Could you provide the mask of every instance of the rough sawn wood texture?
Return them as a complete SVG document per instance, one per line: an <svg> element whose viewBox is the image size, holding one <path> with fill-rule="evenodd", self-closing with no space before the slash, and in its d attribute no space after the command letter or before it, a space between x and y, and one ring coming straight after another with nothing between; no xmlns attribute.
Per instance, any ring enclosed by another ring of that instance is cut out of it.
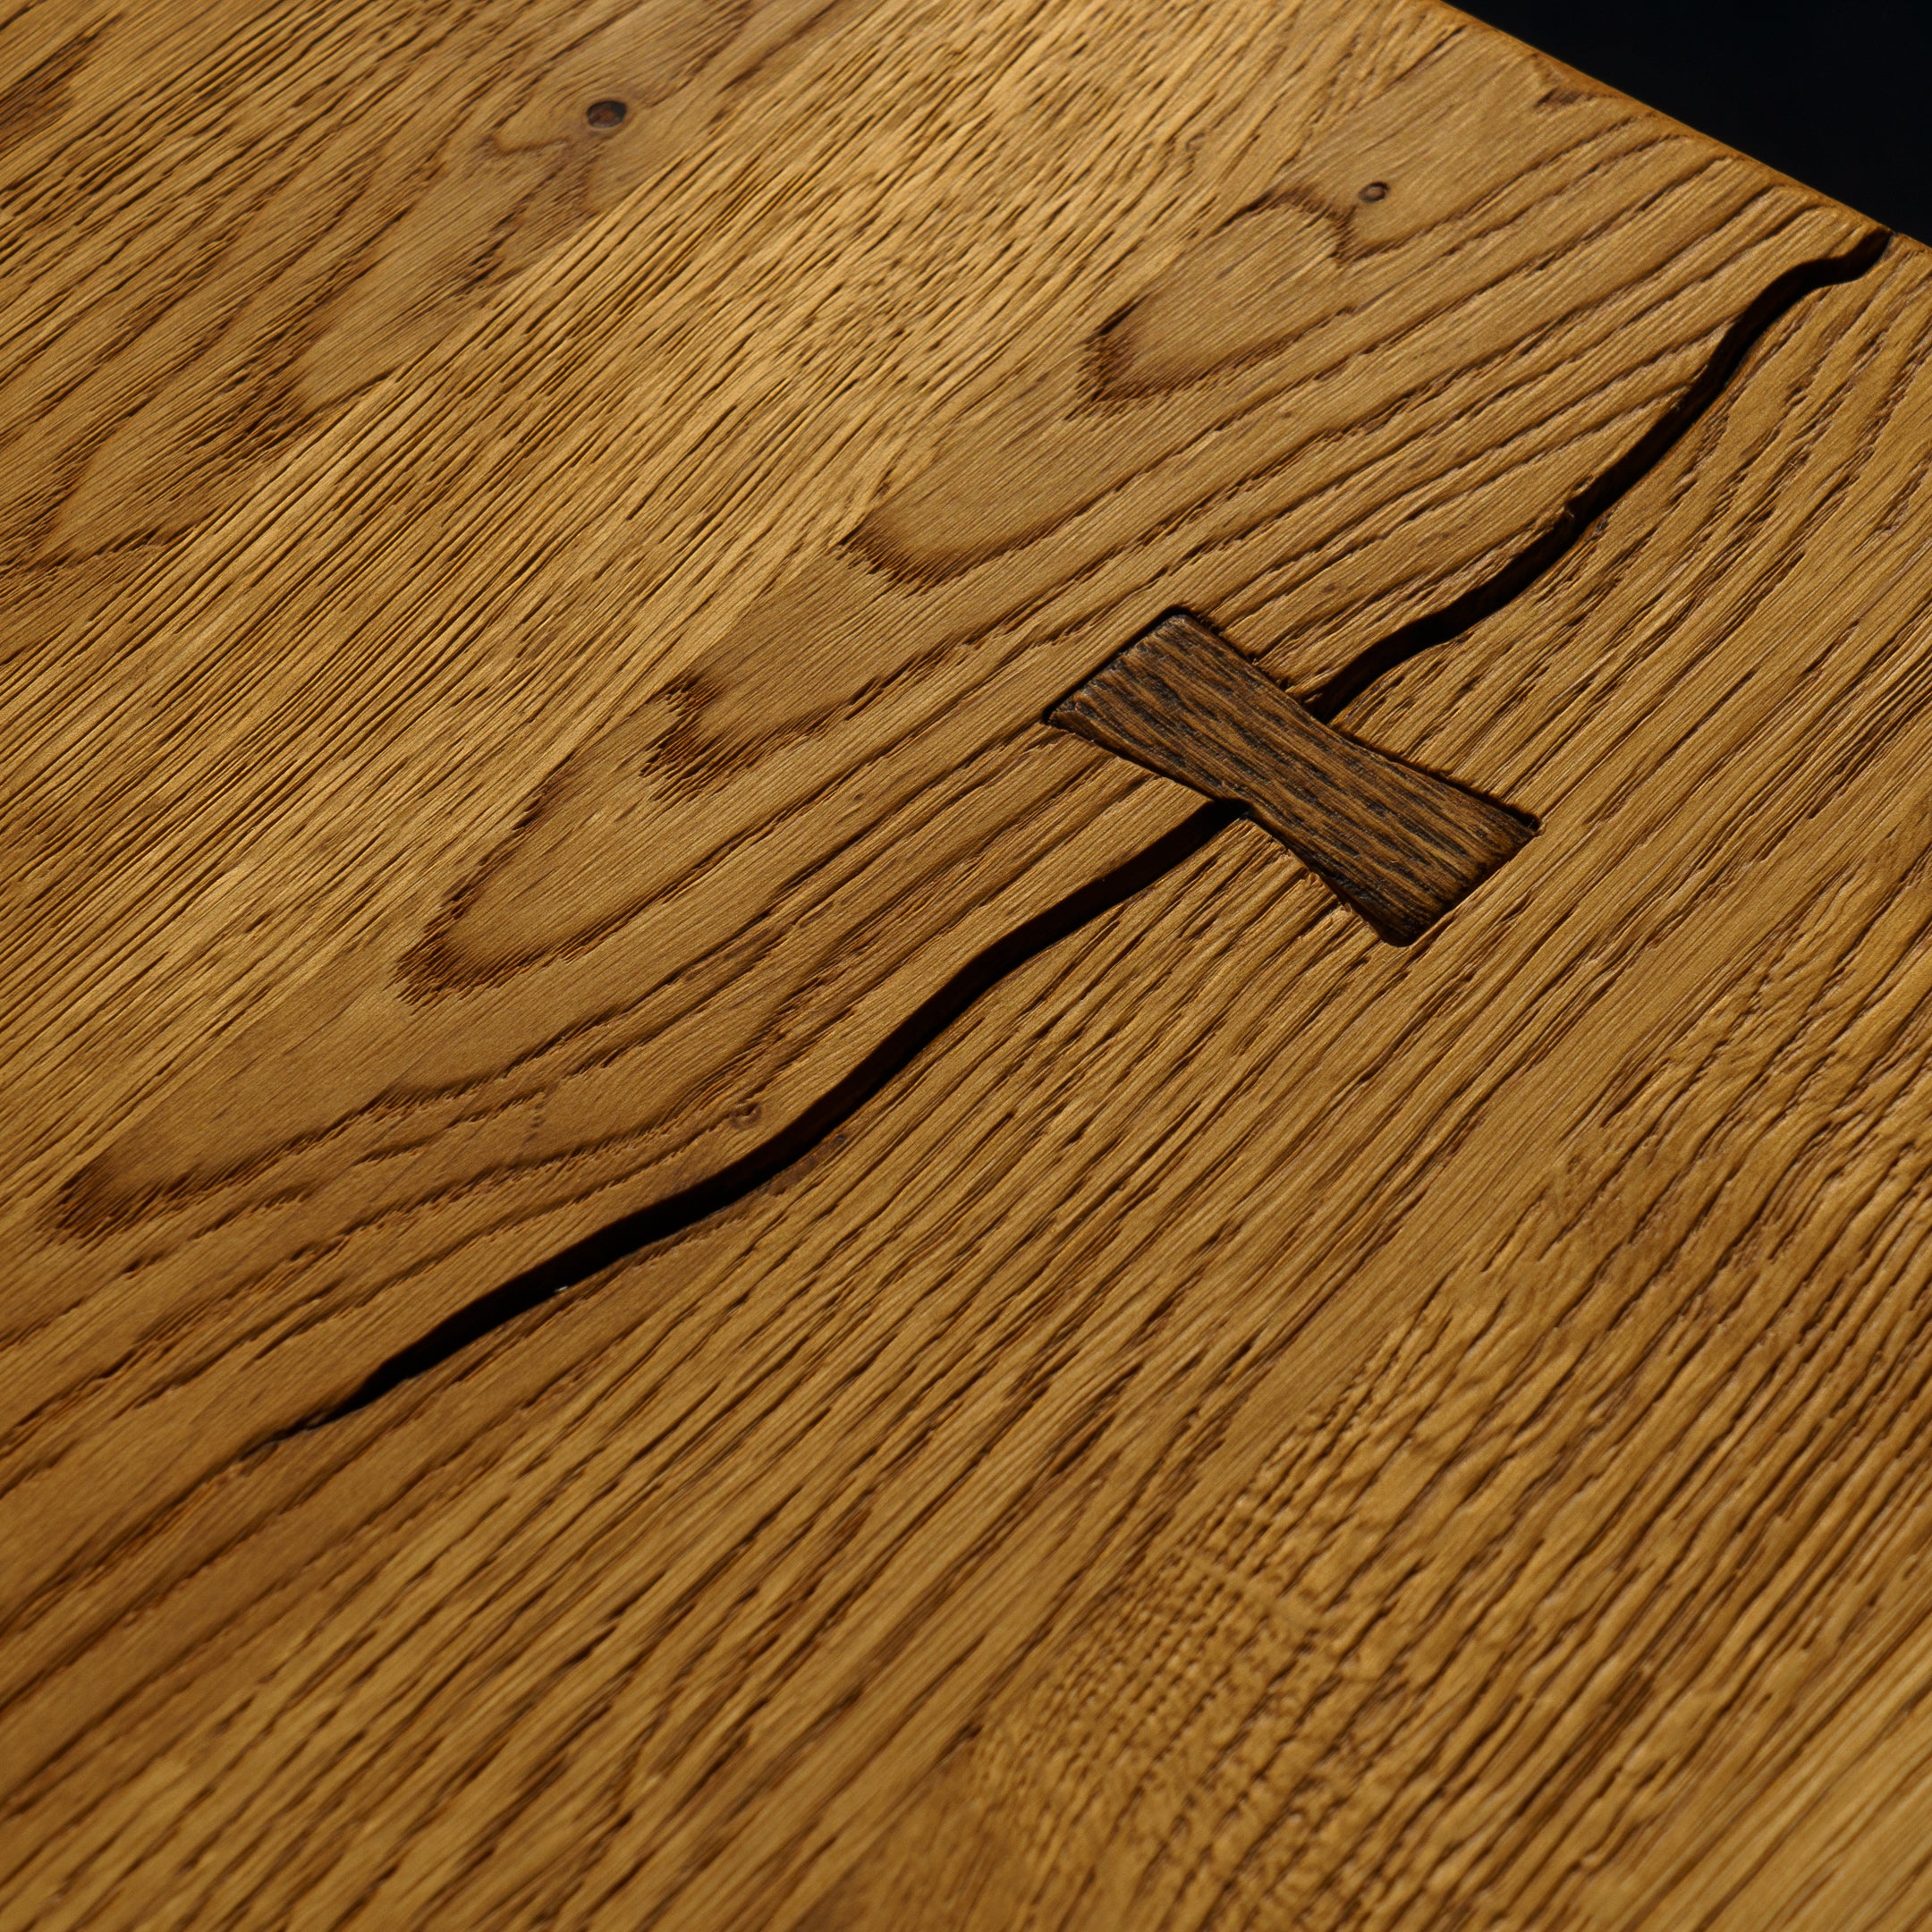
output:
<svg viewBox="0 0 1932 1932"><path fill-rule="evenodd" d="M785 1178L336 1422L275 1439L467 1297L766 1132L978 947L1191 812L1194 797L1042 724L1039 712L1174 603L1200 608L1299 691L1522 555L1686 397L1741 318L1808 263L1869 261L1868 225L1428 5L926 9L908 3L693 14L680 97L640 175L570 192L473 282L423 256L422 330L262 436L114 438L82 411L25 522L7 679L10 1160L0 1452L0 1927L1432 1927L1909 1928L1932 1913L1932 1523L1926 1111L1932 1083L1932 264L1911 246L1794 306L1674 450L1533 589L1349 707L1347 731L1538 816L1544 831L1412 947L1385 947L1250 826L1013 975ZM243 33L29 8L0 43L35 167L136 148L71 203L73 242L6 294L89 313L88 234L129 269L128 317L162 328L193 201L140 283L114 187L188 167L284 222L242 107L269 72L303 88L409 142L383 221L439 236L437 184L515 147L496 13L342 7ZM582 183L581 101L651 84L574 54L635 20L526 8L554 180ZM167 515L68 555L47 533L147 463ZM702 877L742 923L693 966L690 887L648 869L716 826L736 827ZM417 71L496 131L447 153L394 96ZM328 312L381 248L344 242ZM306 341L325 320L269 276Z"/></svg>

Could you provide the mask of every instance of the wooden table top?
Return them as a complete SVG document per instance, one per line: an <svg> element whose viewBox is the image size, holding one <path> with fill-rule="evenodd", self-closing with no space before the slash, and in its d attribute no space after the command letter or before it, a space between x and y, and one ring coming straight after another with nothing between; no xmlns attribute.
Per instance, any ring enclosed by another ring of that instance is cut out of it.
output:
<svg viewBox="0 0 1932 1932"><path fill-rule="evenodd" d="M1431 0L213 0L196 9L30 0L0 21L4 1049L0 1340L0 1928L1907 1928L1932 1907L1932 256Z"/></svg>

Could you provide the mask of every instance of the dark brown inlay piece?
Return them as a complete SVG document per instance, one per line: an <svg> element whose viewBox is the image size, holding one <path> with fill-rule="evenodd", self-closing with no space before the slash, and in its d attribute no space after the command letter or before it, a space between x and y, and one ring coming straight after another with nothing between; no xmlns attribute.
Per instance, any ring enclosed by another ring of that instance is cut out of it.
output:
<svg viewBox="0 0 1932 1932"><path fill-rule="evenodd" d="M1241 805L1393 945L1412 942L1535 835L1533 823L1448 781L1416 768L1326 725L1199 619L1176 613L1141 634L1047 713L1047 721L1212 797Z"/></svg>

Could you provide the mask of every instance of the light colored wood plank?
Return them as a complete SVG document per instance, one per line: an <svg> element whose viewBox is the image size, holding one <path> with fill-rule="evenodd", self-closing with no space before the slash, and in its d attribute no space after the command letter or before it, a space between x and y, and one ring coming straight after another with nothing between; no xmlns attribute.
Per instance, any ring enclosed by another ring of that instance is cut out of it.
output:
<svg viewBox="0 0 1932 1932"><path fill-rule="evenodd" d="M819 1097L966 959L1173 824L1186 798L1042 725L1038 711L1177 597L1203 608L1295 684L1470 588L1563 521L1567 501L1676 411L1731 329L1781 277L1863 246L1861 221L1427 4L994 4L973 15L886 0L825 21L759 71L756 106L700 127L660 174L498 294L479 319L286 454L249 502L198 525L82 640L83 677L16 682L4 724L13 849L4 969L10 1173L0 1518L28 1591L111 1546L155 1500L353 1386L371 1366L496 1282L760 1145ZM1106 481L1094 504L1056 495L1074 474Z"/></svg>
<svg viewBox="0 0 1932 1932"><path fill-rule="evenodd" d="M1254 827L1010 979L803 1172L364 1413L225 1470L17 1619L1 1760L20 1767L0 1925L1030 1927L1513 1925L1905 1931L1932 1909L1925 1824L1932 1659L1926 1106L1932 1097L1932 535L1923 453L1932 434L1932 260L1909 248L1784 324L1737 390L1538 590L1368 697L1349 719L1377 742L1535 808L1544 834L1414 948L1384 948Z"/></svg>

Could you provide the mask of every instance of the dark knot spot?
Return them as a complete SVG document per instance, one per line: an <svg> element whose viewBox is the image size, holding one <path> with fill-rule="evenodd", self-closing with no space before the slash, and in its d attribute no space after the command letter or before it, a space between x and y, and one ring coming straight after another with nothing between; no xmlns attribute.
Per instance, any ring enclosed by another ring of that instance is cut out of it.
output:
<svg viewBox="0 0 1932 1932"><path fill-rule="evenodd" d="M620 125L627 118L628 107L626 102L612 98L595 101L587 108L586 120L591 128L602 131L613 129Z"/></svg>
<svg viewBox="0 0 1932 1932"><path fill-rule="evenodd" d="M1388 185L1385 182L1377 181L1368 184L1360 191L1359 199L1369 203L1377 202L1385 199L1389 191Z"/></svg>

